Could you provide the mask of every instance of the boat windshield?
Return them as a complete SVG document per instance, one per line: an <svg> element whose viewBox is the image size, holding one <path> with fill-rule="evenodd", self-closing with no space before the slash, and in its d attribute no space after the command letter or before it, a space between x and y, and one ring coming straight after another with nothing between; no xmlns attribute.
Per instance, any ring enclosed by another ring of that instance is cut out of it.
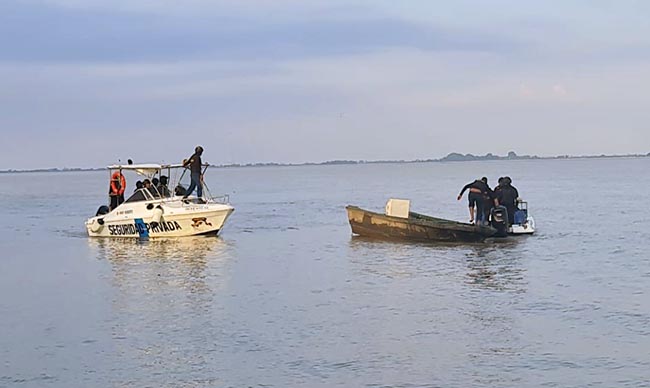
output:
<svg viewBox="0 0 650 388"><path fill-rule="evenodd" d="M138 189L124 202L127 203L136 202L140 201L144 201L153 199L153 196L147 189L143 188L142 189Z"/></svg>

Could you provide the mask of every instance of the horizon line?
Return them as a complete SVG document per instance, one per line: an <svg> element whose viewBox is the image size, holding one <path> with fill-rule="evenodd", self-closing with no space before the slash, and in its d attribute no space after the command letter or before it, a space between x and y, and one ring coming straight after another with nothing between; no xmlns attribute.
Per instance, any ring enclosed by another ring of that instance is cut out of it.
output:
<svg viewBox="0 0 650 388"><path fill-rule="evenodd" d="M260 162L238 163L218 164L210 165L210 167L221 168L256 167L274 167L307 166L342 165L363 164L396 164L446 162L498 161L508 160L512 161L523 160L553 160L576 159L613 158L619 158L630 157L635 158L646 157L650 157L650 152L646 154L639 153L629 154L602 154L572 155L566 154L551 156L523 155L519 155L512 151L505 156L501 156L490 153L483 155L475 155L470 153L464 154L453 152L442 158L435 159L387 160L371 160L335 159L318 162L300 162L294 163L272 162ZM108 167L47 167L45 168L21 169L0 169L0 173L56 172L102 171Z"/></svg>

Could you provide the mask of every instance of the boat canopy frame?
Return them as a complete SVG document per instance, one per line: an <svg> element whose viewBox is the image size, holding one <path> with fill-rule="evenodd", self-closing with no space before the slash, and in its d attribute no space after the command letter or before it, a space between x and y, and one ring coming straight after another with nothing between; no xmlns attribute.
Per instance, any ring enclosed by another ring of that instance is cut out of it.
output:
<svg viewBox="0 0 650 388"><path fill-rule="evenodd" d="M128 164L126 165L118 164L106 166L109 172L109 183L113 173L117 171L122 175L122 171L132 171L146 179L161 178L166 169L168 181L168 188L170 191L170 196L164 196L159 192L157 187L152 187L153 191L143 188L142 191L146 201L160 200L164 201L176 197L175 190L180 185L183 189L187 189L180 183L189 169L182 164ZM225 204L229 203L229 197L227 194L219 196L213 196L206 183L202 182L204 194L203 197L209 202L223 203ZM207 163L202 163L202 174L204 174L211 165ZM172 170L181 170L180 175L176 173L172 179ZM125 199L124 203L128 202L132 195Z"/></svg>

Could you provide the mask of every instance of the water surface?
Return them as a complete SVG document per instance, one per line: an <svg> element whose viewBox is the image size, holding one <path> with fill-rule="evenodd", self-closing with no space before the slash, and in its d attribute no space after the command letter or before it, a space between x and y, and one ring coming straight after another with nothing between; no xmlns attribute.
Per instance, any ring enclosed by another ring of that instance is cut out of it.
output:
<svg viewBox="0 0 650 388"><path fill-rule="evenodd" d="M650 191L650 158L630 159L558 160L213 169L206 178L213 193L228 193L236 210L219 237L150 241L88 239L82 224L106 200L107 172L0 174L0 363L0 387L431 387L650 387L650 255L646 252L650 235L642 194ZM415 212L467 221L466 201L456 202L457 191L466 183L485 174L493 181L508 174L530 205L540 231L534 236L473 245L402 244L351 237L344 208L348 203L380 211L388 197L410 198Z"/></svg>

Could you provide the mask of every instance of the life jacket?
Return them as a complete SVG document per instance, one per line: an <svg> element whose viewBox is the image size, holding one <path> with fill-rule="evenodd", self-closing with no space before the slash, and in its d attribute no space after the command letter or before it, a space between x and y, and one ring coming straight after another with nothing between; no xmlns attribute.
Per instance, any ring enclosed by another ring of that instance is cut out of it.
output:
<svg viewBox="0 0 650 388"><path fill-rule="evenodd" d="M126 184L124 176L118 171L114 172L111 177L110 190L110 194L113 195L123 195L126 187Z"/></svg>

